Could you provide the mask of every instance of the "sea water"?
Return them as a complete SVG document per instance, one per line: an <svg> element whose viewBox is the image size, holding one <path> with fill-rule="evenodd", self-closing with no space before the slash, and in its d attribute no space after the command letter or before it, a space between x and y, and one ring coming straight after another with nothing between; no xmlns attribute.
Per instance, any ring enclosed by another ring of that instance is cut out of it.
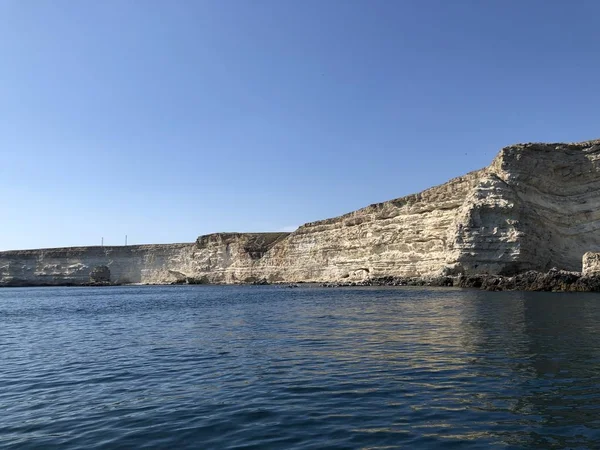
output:
<svg viewBox="0 0 600 450"><path fill-rule="evenodd" d="M188 286L96 288L0 288L0 448L114 448L285 449L470 448L600 448L600 294L491 293L472 290L421 288L287 288L275 286Z"/></svg>

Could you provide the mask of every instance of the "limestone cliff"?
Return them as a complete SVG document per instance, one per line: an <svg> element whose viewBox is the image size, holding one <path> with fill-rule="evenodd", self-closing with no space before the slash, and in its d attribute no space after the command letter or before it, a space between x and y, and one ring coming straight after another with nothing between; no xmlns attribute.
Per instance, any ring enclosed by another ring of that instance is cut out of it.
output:
<svg viewBox="0 0 600 450"><path fill-rule="evenodd" d="M166 245L140 245L120 247L78 247L0 252L0 285L18 286L23 285L38 285L85 284L90 282L90 274L97 266L107 266L110 270L111 281L118 283L151 283L155 282L168 283L176 281L185 276L180 273L180 269L189 267L193 258L193 244L168 244Z"/></svg>
<svg viewBox="0 0 600 450"><path fill-rule="evenodd" d="M515 270L535 269L544 270L554 267L567 270L581 270L582 256L588 251L597 251L600 247L600 140L571 144L526 144L511 146L502 150L489 168L489 172L497 176L511 192L515 201L512 208L519 245L515 260Z"/></svg>
<svg viewBox="0 0 600 450"><path fill-rule="evenodd" d="M278 242L288 237L289 233L218 233L202 236L197 239L194 250L195 266L193 271L188 274L193 279L198 279L213 283L234 283L256 281L264 277L263 270L256 264Z"/></svg>
<svg viewBox="0 0 600 450"><path fill-rule="evenodd" d="M305 280L328 281L395 275L400 276L423 276L436 274L451 263L450 253L457 230L456 220L469 196L477 186L484 175L484 171L477 171L414 195L370 206L336 218L305 224L284 240L276 244L257 265L269 280L301 281Z"/></svg>
<svg viewBox="0 0 600 450"><path fill-rule="evenodd" d="M267 277L276 280L296 281L305 280L329 281L384 276L413 276L428 277L450 274L483 272L509 274L530 270L547 270L554 267L566 270L581 270L582 255L587 251L600 249L600 140L572 144L519 144L503 148L490 166L417 194L371 206L337 218L306 224L272 248L259 263Z"/></svg>
<svg viewBox="0 0 600 450"><path fill-rule="evenodd" d="M232 283L250 281L259 279L252 274L255 261L263 256L274 243L286 237L289 233L218 233L199 237L195 243L94 247L81 247L12 251L0 252L0 286L86 284L92 281L89 276L95 268L106 266L110 270L110 282L123 284L134 283L156 284L177 283Z"/></svg>
<svg viewBox="0 0 600 450"><path fill-rule="evenodd" d="M231 283L265 279L272 281L344 281L387 276L428 277L451 274L484 272L507 275L528 270L546 270L554 268L580 271L583 253L600 250L600 140L573 144L518 144L502 149L490 166L413 195L373 205L339 217L305 224L293 233L220 233L199 237L195 243L120 247L96 247L0 252L0 285L86 283L92 270L99 265L109 267L112 282L151 283L194 282Z"/></svg>

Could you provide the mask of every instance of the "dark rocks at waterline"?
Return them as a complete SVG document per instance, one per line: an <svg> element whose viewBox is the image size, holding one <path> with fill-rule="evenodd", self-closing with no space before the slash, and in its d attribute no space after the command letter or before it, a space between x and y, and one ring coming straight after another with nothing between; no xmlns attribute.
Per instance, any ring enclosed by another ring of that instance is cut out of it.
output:
<svg viewBox="0 0 600 450"><path fill-rule="evenodd" d="M600 276L582 276L581 273L558 270L552 270L546 273L534 271L529 271L509 277L485 274L465 275L460 276L457 281L457 286L465 288L477 288L490 291L512 291L516 290L527 291L570 292L600 292Z"/></svg>
<svg viewBox="0 0 600 450"><path fill-rule="evenodd" d="M354 282L346 282L324 283L321 284L322 287L349 287L372 286L426 286L449 287L454 286L454 279L450 277L418 278L419 277L404 277L386 276L384 277L373 278Z"/></svg>
<svg viewBox="0 0 600 450"><path fill-rule="evenodd" d="M204 276L205 277L187 277L183 279L179 280L172 284L182 284L197 285L201 285L210 284L208 277Z"/></svg>
<svg viewBox="0 0 600 450"><path fill-rule="evenodd" d="M553 269L546 273L534 271L528 271L512 276L506 276L483 274L461 275L457 277L448 277L424 278L412 277L408 278L388 276L353 282L345 282L323 283L321 287L349 287L372 286L427 286L473 288L490 291L535 291L558 292L600 292L600 276L583 276L578 272L572 272Z"/></svg>

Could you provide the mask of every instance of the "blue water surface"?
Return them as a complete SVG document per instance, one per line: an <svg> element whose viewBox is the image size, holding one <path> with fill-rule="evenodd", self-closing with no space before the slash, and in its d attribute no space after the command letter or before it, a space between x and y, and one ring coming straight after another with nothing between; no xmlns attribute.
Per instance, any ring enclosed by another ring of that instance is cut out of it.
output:
<svg viewBox="0 0 600 450"><path fill-rule="evenodd" d="M600 294L493 293L470 290L423 288L363 288L329 289L312 287L240 286L133 286L101 288L0 288L0 445L4 448L76 449L117 448L287 449L492 448L600 448Z"/></svg>

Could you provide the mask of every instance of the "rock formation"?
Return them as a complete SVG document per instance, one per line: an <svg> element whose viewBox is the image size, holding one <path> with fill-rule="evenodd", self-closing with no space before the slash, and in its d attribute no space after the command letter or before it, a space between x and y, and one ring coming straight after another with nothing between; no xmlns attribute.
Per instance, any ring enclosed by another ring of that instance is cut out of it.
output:
<svg viewBox="0 0 600 450"><path fill-rule="evenodd" d="M600 140L573 144L521 144L503 148L490 166L417 194L371 206L337 218L306 224L272 248L259 263L268 277L275 280L296 281L307 280L329 281L357 278L391 276L427 277L483 272L508 275L529 270L546 271L553 267L572 271L581 269L581 257L587 250L600 249Z"/></svg>
<svg viewBox="0 0 600 450"><path fill-rule="evenodd" d="M110 269L106 266L98 266L94 267L90 273L90 283L110 283Z"/></svg>
<svg viewBox="0 0 600 450"><path fill-rule="evenodd" d="M261 273L256 273L255 264L277 241L288 236L288 233L218 233L199 237L195 243L92 247L80 247L10 251L0 252L0 286L53 285L77 285L89 283L91 274L95 267L105 266L109 269L111 282L119 284L142 283L146 284L211 283L230 283L251 282L264 278Z"/></svg>
<svg viewBox="0 0 600 450"><path fill-rule="evenodd" d="M582 268L582 272L584 276L595 276L600 275L600 253L587 252L583 255Z"/></svg>
<svg viewBox="0 0 600 450"><path fill-rule="evenodd" d="M117 284L138 283L171 283L186 278L178 269L188 270L194 244L167 244L165 245L142 245L119 247L79 247L12 251L0 252L0 285L11 286L34 285L72 285L89 284L91 271L98 266L105 266L109 268L112 282Z"/></svg>
<svg viewBox="0 0 600 450"><path fill-rule="evenodd" d="M413 195L373 205L339 217L305 224L292 233L220 233L199 237L195 243L117 247L89 247L0 252L0 285L82 284L89 281L90 270L101 265L109 268L112 281L118 283L222 283L255 282L265 279L271 282L357 282L388 277L431 278L486 273L506 277L528 271L547 271L553 268L568 271L580 271L583 253L600 250L600 140L572 144L518 144L502 149L490 166ZM600 259L592 255L584 261L584 272L600 272Z"/></svg>

